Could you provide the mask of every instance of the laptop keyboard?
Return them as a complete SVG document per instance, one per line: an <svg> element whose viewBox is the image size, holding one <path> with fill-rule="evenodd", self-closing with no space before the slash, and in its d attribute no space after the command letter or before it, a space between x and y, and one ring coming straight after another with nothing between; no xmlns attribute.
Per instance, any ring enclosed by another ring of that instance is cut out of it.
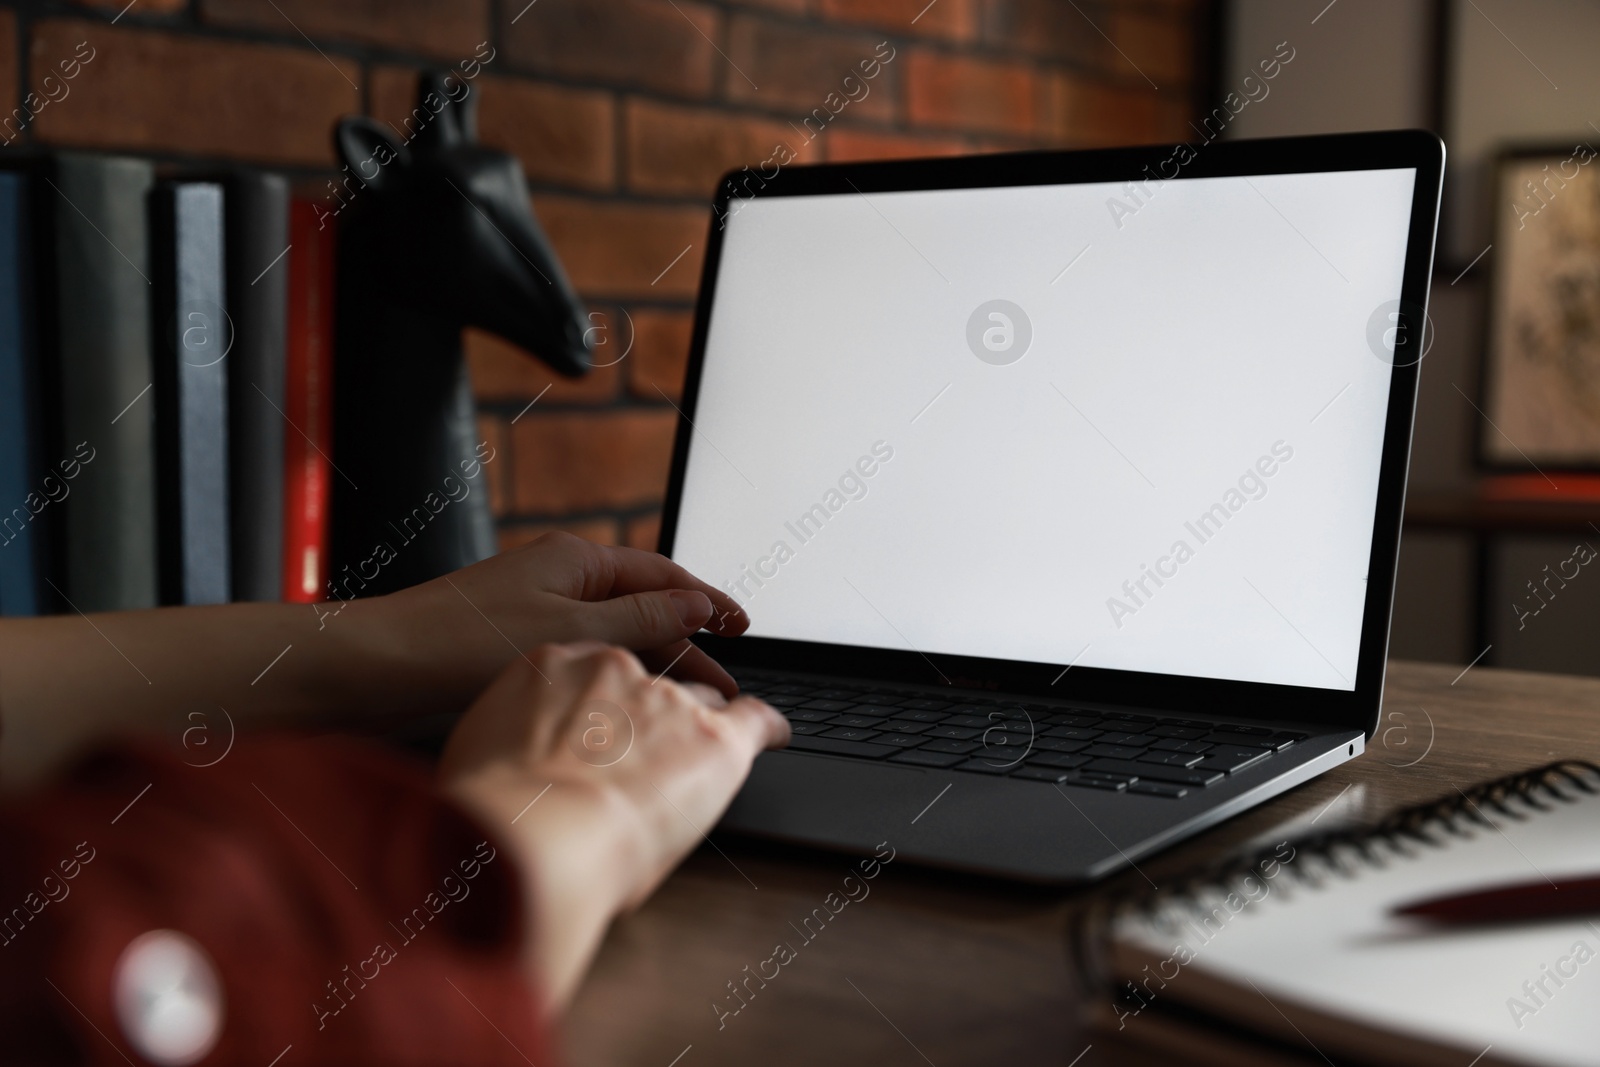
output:
<svg viewBox="0 0 1600 1067"><path fill-rule="evenodd" d="M792 731L791 750L1173 798L1206 788L1259 764L1310 735L1264 727L961 696L944 701L913 690L843 683L827 685L764 672L740 672L743 691L768 701L788 718Z"/></svg>

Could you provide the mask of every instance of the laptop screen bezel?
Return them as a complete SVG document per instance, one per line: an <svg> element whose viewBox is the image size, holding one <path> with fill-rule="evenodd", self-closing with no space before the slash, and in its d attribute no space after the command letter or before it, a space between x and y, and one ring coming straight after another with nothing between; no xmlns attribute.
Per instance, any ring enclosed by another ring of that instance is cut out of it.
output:
<svg viewBox="0 0 1600 1067"><path fill-rule="evenodd" d="M1029 662L762 637L725 638L703 633L693 639L711 655L730 666L772 668L884 681L1026 695L1058 701L1114 705L1192 714L1293 721L1374 732L1379 717L1420 360L1392 369L1355 686L1342 690ZM1032 152L936 159L782 167L773 174L751 168L729 173L718 185L709 231L660 533L659 552L672 556L721 256L724 223L734 199L1153 180L1172 172L1180 145L1158 145L1124 149ZM1399 327L1409 336L1422 336L1417 319L1426 315L1444 162L1444 145L1423 130L1384 132L1188 145L1193 155L1170 180L1414 167L1416 173L1403 273Z"/></svg>

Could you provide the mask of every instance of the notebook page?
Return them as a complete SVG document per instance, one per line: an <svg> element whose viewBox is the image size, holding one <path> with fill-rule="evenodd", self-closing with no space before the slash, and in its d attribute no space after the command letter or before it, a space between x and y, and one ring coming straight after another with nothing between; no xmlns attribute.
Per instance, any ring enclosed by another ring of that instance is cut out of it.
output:
<svg viewBox="0 0 1600 1067"><path fill-rule="evenodd" d="M1577 918L1476 929L1442 930L1390 916L1393 907L1435 896L1517 882L1562 879L1600 872L1600 797L1568 790L1576 801L1547 800L1548 812L1513 798L1507 806L1529 816L1521 821L1484 809L1495 829L1456 820L1468 838L1430 830L1444 847L1405 844L1409 856L1375 843L1382 867L1348 852L1343 863L1347 875L1328 870L1319 889L1281 868L1273 878L1248 880L1230 901L1222 889L1189 901L1169 900L1153 920L1130 917L1119 920L1113 934L1169 961L1157 969L1168 982L1154 997L1179 994L1186 970L1207 971L1248 991L1250 982L1280 1007L1294 1001L1325 1014L1352 1018L1371 1028L1396 1031L1477 1054L1492 1044L1495 1058L1575 1065L1600 1063L1600 921ZM1326 871L1326 863L1307 856L1293 866Z"/></svg>

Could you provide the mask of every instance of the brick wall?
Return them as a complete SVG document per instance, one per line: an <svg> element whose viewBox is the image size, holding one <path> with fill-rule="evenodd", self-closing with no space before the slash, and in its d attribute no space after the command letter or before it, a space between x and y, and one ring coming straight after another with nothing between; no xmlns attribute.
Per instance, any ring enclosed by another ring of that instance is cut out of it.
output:
<svg viewBox="0 0 1600 1067"><path fill-rule="evenodd" d="M242 160L284 170L317 191L334 167L328 131L339 116L360 111L390 121L408 112L417 69L468 60L485 40L497 51L479 79L482 140L516 153L528 173L535 206L576 285L604 321L611 353L634 341L629 357L575 382L560 380L503 341L468 331L466 345L486 433L507 460L493 465L495 505L505 546L558 526L598 541L653 547L683 371L712 188L723 170L768 159L783 142L802 160L845 160L1182 139L1194 109L1206 0L724 0L516 0L57 0L0 4L0 113L11 113L85 39L96 51L62 96L59 85L17 142L125 151L174 162ZM889 54L876 77L810 141L803 123L862 61Z"/></svg>

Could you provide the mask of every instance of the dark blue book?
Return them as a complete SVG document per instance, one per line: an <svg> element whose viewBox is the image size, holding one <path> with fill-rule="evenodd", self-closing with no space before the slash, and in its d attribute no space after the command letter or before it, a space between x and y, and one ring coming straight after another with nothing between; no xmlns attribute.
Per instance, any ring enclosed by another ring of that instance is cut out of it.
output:
<svg viewBox="0 0 1600 1067"><path fill-rule="evenodd" d="M58 476L51 476L50 484L36 483L39 437L36 339L31 288L31 228L29 224L29 180L26 174L0 171L0 615L33 615L39 612L43 537L36 529L37 519L69 486Z"/></svg>
<svg viewBox="0 0 1600 1067"><path fill-rule="evenodd" d="M156 475L160 599L167 604L216 604L231 601L228 417L228 356L233 342L225 304L224 202L222 185L213 182L177 181L160 183L150 196L156 417Z"/></svg>

